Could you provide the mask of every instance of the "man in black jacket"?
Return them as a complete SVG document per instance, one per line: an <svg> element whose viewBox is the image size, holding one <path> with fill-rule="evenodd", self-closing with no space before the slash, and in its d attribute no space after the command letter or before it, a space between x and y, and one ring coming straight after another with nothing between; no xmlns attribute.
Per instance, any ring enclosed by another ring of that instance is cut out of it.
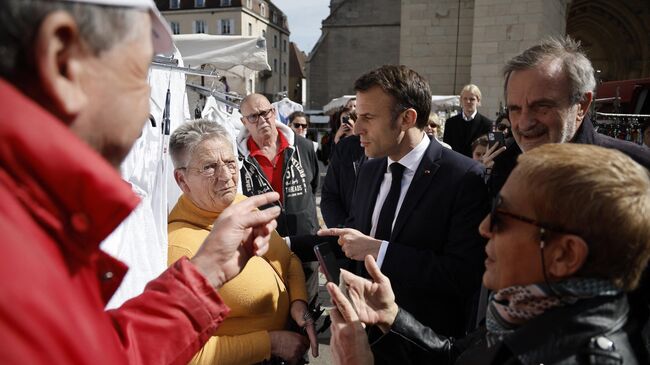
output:
<svg viewBox="0 0 650 365"><path fill-rule="evenodd" d="M650 257L650 227L643 212L650 210L650 176L645 169L621 152L600 147L574 144L554 145L548 144L523 155L479 229L482 235L489 239L483 279L485 286L495 291L489 303L486 326L461 339L445 336L423 325L405 310L397 306L390 282L370 256L365 259L372 282L344 271L342 277L352 304L334 284L327 284L339 311L333 311L331 349L338 364L371 364L373 352L391 350L373 345L372 352L359 322L379 326L384 333L391 332L427 351L431 357L419 364L537 364L541 363L584 364L648 364L647 354L635 333L625 293L635 288Z"/></svg>
<svg viewBox="0 0 650 365"><path fill-rule="evenodd" d="M471 145L474 140L490 131L493 121L477 112L478 108L481 104L481 91L475 84L467 84L461 91L460 95L462 107L462 112L455 116L448 119L445 123L443 141L451 146L453 150L471 158L472 154Z"/></svg>

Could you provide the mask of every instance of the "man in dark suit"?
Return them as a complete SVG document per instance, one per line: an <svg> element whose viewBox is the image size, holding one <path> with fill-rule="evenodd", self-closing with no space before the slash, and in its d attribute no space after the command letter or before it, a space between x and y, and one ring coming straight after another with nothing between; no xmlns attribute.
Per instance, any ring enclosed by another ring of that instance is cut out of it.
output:
<svg viewBox="0 0 650 365"><path fill-rule="evenodd" d="M443 333L454 336L462 335L467 327L470 313L474 312L475 297L479 289L483 266L485 241L479 236L478 225L487 212L487 192L483 180L483 170L478 163L442 146L435 139L429 140L424 132L431 106L431 96L427 82L415 72L403 66L384 66L362 76L355 82L358 118L354 128L369 159L360 168L347 228L333 228L319 231L319 235L338 235L338 242L347 257L362 263L365 255L372 255L393 284L398 304L412 312L417 319ZM375 355L378 363L418 362L417 351L399 339L388 336L377 345Z"/></svg>
<svg viewBox="0 0 650 365"><path fill-rule="evenodd" d="M462 108L462 112L457 115L446 120L444 132L443 141L451 146L453 150L471 158L472 154L471 145L474 140L490 131L493 124L492 120L478 113L478 108L481 104L481 93L479 88L473 84L468 84L462 90L460 94Z"/></svg>

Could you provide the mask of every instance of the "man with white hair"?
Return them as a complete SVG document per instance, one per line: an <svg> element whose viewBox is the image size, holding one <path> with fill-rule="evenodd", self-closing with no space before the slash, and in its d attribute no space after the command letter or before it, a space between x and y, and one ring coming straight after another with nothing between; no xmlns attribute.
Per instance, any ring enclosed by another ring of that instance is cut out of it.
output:
<svg viewBox="0 0 650 365"><path fill-rule="evenodd" d="M0 226L3 232L0 295L0 335L3 343L0 353L0 364L186 364L211 336L229 311L216 290L238 273L252 255L265 253L279 208L259 211L255 208L277 201L277 194L273 193L249 199L225 210L193 259L181 258L159 277L150 282L143 293L114 310L104 312L104 307L126 273L126 266L100 250L99 244L138 205L138 199L120 177L117 168L141 132L148 115L149 87L147 82L148 68L154 53L168 53L172 47L170 31L151 0L87 0L83 1L5 0L0 3L0 139Z"/></svg>

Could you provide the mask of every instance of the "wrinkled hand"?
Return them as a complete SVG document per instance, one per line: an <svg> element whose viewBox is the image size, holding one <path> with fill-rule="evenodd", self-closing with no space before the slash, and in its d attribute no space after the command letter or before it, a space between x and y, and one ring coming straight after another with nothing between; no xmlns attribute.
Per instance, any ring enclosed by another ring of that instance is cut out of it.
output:
<svg viewBox="0 0 650 365"><path fill-rule="evenodd" d="M269 333L271 344L271 354L280 358L292 364L298 364L307 350L309 345L307 338L295 332L289 331L270 331Z"/></svg>
<svg viewBox="0 0 650 365"><path fill-rule="evenodd" d="M504 146L499 147L500 142L496 142L493 146L488 148L486 152L481 159L481 162L488 168L492 168L494 164L494 159L504 151L506 150L506 147Z"/></svg>
<svg viewBox="0 0 650 365"><path fill-rule="evenodd" d="M373 281L371 281L341 269L341 277L347 288L349 300L334 283L327 283L327 288L334 302L341 313L347 320L355 318L368 325L377 325L385 333L389 331L398 313L398 307L395 301L395 296L388 278L382 274L374 259L370 256L366 256L365 261L365 266Z"/></svg>
<svg viewBox="0 0 650 365"><path fill-rule="evenodd" d="M349 302L336 307L349 307L344 310L347 315L344 315L335 308L330 311L330 317L332 321L330 328L331 333L330 348L335 364L342 365L371 365L375 362L371 351L367 336L358 318L351 307ZM338 289L334 284L328 283L328 290L330 285Z"/></svg>
<svg viewBox="0 0 650 365"><path fill-rule="evenodd" d="M250 257L254 255L263 255L268 249L269 239L277 224L275 219L280 213L280 207L273 207L260 211L258 208L278 200L279 194L272 192L248 198L241 202L230 206L222 212L214 224L212 230L196 254L191 260L199 270L210 282L216 289L238 274L245 265Z"/></svg>
<svg viewBox="0 0 650 365"><path fill-rule="evenodd" d="M339 142L342 137L348 136L353 134L353 128L354 122L350 118L349 123L351 124L341 123L341 124L336 133L334 139L335 144Z"/></svg>
<svg viewBox="0 0 650 365"><path fill-rule="evenodd" d="M359 261L364 260L365 256L370 255L377 259L382 241L366 235L357 230L350 228L331 228L327 229L322 229L317 232L318 236L338 236L338 243L347 257Z"/></svg>
<svg viewBox="0 0 650 365"><path fill-rule="evenodd" d="M293 319L299 327L304 328L308 336L313 357L318 357L319 351L314 321L310 314L305 321L305 313L308 313L308 305L303 301L299 300L292 303L290 312Z"/></svg>

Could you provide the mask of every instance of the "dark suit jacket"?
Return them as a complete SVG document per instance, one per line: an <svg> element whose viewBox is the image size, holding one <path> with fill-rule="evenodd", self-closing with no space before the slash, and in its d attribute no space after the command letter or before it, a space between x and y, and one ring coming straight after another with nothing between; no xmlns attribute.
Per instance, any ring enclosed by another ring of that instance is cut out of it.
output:
<svg viewBox="0 0 650 365"><path fill-rule="evenodd" d="M390 279L399 305L411 313L420 321L431 327L438 333L453 336L464 335L468 313L473 297L478 291L484 269L484 252L485 240L478 234L478 226L488 211L488 198L481 165L455 152L443 147L436 140L432 140L417 170L397 216L387 251L381 269ZM387 169L387 157L366 160L360 169L348 226L369 234L371 227L371 217L384 173Z"/></svg>
<svg viewBox="0 0 650 365"><path fill-rule="evenodd" d="M321 200L320 204L321 212L327 227L335 228L344 226L346 221L349 216L357 173L362 163L366 160L363 147L360 144L360 137L352 135L342 139L335 146L330 161L321 191Z"/></svg>
<svg viewBox="0 0 650 365"><path fill-rule="evenodd" d="M444 132L443 141L451 146L453 150L471 158L472 156L471 144L474 140L482 135L487 134L491 129L493 121L479 113L477 113L474 119L470 122L463 120L462 111L459 114L446 120Z"/></svg>

